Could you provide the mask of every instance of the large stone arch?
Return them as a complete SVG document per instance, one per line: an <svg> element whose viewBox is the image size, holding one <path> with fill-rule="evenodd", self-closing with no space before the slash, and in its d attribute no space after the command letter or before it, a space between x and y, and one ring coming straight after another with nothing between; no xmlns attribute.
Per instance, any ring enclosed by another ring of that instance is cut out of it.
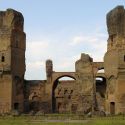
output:
<svg viewBox="0 0 125 125"><path fill-rule="evenodd" d="M69 77L74 79L75 81L76 77L75 76L75 72L53 72L52 77L52 85L54 81L63 77Z"/></svg>
<svg viewBox="0 0 125 125"><path fill-rule="evenodd" d="M54 72L52 79L53 77L52 82L52 112L55 112L56 110L56 105L55 94L55 90L58 84L58 80L61 78L66 77L73 78L71 79L76 80L75 75L75 73L73 72L56 72L55 74ZM70 80L69 79L69 81L70 81Z"/></svg>

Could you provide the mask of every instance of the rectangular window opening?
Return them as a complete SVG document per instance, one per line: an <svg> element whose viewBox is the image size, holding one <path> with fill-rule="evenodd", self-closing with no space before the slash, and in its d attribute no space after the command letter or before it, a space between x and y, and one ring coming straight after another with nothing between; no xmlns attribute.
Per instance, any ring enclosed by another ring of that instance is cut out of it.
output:
<svg viewBox="0 0 125 125"><path fill-rule="evenodd" d="M3 55L1 58L1 62L5 62L5 57Z"/></svg>

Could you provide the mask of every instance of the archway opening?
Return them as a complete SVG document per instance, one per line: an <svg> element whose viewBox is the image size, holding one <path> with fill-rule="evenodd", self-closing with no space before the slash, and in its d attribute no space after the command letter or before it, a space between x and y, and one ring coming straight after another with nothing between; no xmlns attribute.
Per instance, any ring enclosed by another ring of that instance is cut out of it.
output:
<svg viewBox="0 0 125 125"><path fill-rule="evenodd" d="M30 100L30 111L34 111L35 112L39 111L39 100L40 100L38 95L34 92L35 93Z"/></svg>
<svg viewBox="0 0 125 125"><path fill-rule="evenodd" d="M96 77L96 93L99 93L102 98L105 98L106 90L106 78L102 77Z"/></svg>
<svg viewBox="0 0 125 125"><path fill-rule="evenodd" d="M97 76L99 77L96 77L96 110L102 111L103 110L104 112L105 107L105 103L106 89L107 85L106 84L106 78L101 76Z"/></svg>
<svg viewBox="0 0 125 125"><path fill-rule="evenodd" d="M14 103L14 110L18 110L19 108L19 103Z"/></svg>
<svg viewBox="0 0 125 125"><path fill-rule="evenodd" d="M71 110L71 101L70 101L72 97L74 89L73 91L73 87L75 83L75 78L71 76L62 76L58 78L54 81L52 91L52 109L53 113L63 113L70 112Z"/></svg>

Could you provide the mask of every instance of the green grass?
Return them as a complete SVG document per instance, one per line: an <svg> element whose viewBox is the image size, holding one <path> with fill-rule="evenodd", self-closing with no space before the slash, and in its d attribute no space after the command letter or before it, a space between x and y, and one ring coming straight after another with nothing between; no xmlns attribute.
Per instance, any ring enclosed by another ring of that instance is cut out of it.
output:
<svg viewBox="0 0 125 125"><path fill-rule="evenodd" d="M125 125L125 117L121 116L113 117L97 118L88 118L84 120L72 120L68 119L62 120L51 120L43 119L39 117L20 116L21 117L0 117L0 125Z"/></svg>

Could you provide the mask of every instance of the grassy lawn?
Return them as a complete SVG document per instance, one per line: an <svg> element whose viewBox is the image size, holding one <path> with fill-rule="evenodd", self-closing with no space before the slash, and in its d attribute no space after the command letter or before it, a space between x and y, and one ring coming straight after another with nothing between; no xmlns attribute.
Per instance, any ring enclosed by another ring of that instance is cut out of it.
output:
<svg viewBox="0 0 125 125"><path fill-rule="evenodd" d="M54 120L42 119L39 117L40 118L34 117L26 117L22 116L24 117L20 116L22 117L0 117L0 125L125 125L125 117L114 117L98 118L88 118L84 120L72 120L68 119L64 120Z"/></svg>

